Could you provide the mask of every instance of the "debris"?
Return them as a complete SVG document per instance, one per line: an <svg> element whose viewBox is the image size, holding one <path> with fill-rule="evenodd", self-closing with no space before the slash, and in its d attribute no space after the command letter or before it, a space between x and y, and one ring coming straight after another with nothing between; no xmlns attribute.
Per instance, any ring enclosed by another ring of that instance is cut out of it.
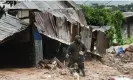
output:
<svg viewBox="0 0 133 80"><path fill-rule="evenodd" d="M66 68L55 56L54 60L56 60L57 64L62 68Z"/></svg>
<svg viewBox="0 0 133 80"><path fill-rule="evenodd" d="M49 72L44 72L44 74L49 74Z"/></svg>
<svg viewBox="0 0 133 80"><path fill-rule="evenodd" d="M74 78L74 80L79 80L80 76L79 75L75 70L72 74Z"/></svg>
<svg viewBox="0 0 133 80"><path fill-rule="evenodd" d="M115 56L115 54L112 54L108 52L108 54L107 52L105 56L104 54L104 57L102 59L103 64L107 65L111 67L118 68L116 69L124 74L132 74L133 72L133 66L132 68L133 64L132 66L133 58L133 52L130 52L133 50L133 46L128 46L126 50L125 48L126 52L125 53L119 56L120 57ZM120 51L119 49L118 53Z"/></svg>
<svg viewBox="0 0 133 80"><path fill-rule="evenodd" d="M116 76L118 77L112 77L108 80L133 80L133 79L131 79L127 77L122 77Z"/></svg>
<svg viewBox="0 0 133 80"><path fill-rule="evenodd" d="M127 63L122 65L120 65L122 66L118 68L119 71L125 74L133 74L133 63Z"/></svg>
<svg viewBox="0 0 133 80"><path fill-rule="evenodd" d="M66 69L62 69L59 73L62 75L67 75L68 74L68 70Z"/></svg>
<svg viewBox="0 0 133 80"><path fill-rule="evenodd" d="M109 47L111 48L106 49L106 53L114 53L115 51L113 46Z"/></svg>
<svg viewBox="0 0 133 80"><path fill-rule="evenodd" d="M133 52L133 45L131 45L127 48L126 49L125 51Z"/></svg>
<svg viewBox="0 0 133 80"><path fill-rule="evenodd" d="M74 76L71 75L69 71L70 70L64 69L66 68L60 69L62 68L57 68L57 69L52 71L47 69L39 69L39 70L35 68L23 68L19 69L15 70L15 69L11 71L12 70L5 70L7 69L2 70L1 68L0 73L3 74L4 74L3 78L2 79L0 75L0 80L6 80L4 76L7 76L7 75L12 78L8 79L10 80L74 80ZM121 73L116 69L115 68L104 65L101 63L97 61L93 61L95 60L91 61L85 61L85 68L86 76L84 77L80 77L80 80L108 80L108 78L112 76L115 76L124 75ZM68 71L68 74L64 74L66 70L67 73ZM63 74L62 76L60 72L64 73ZM22 74L18 74L19 71ZM52 77L46 77L50 75ZM30 74L32 75L27 75ZM131 77L132 79L132 74ZM124 76L127 77L129 76ZM130 75L129 73L128 75ZM31 74L32 73L34 74Z"/></svg>
<svg viewBox="0 0 133 80"><path fill-rule="evenodd" d="M39 63L39 68L43 68L44 70L44 68L51 69L52 70L56 68L57 64L56 60L53 59L53 60L44 59L40 61L39 61L38 65Z"/></svg>
<svg viewBox="0 0 133 80"><path fill-rule="evenodd" d="M124 52L124 51L122 47L114 47L117 57L118 56L125 53Z"/></svg>
<svg viewBox="0 0 133 80"><path fill-rule="evenodd" d="M48 74L47 78L51 78L53 76L49 75Z"/></svg>
<svg viewBox="0 0 133 80"><path fill-rule="evenodd" d="M121 56L121 61L125 63L129 62L133 62L133 52L126 51L124 55Z"/></svg>
<svg viewBox="0 0 133 80"><path fill-rule="evenodd" d="M42 76L39 77L42 79L47 79L53 77L50 75L46 75L46 74Z"/></svg>

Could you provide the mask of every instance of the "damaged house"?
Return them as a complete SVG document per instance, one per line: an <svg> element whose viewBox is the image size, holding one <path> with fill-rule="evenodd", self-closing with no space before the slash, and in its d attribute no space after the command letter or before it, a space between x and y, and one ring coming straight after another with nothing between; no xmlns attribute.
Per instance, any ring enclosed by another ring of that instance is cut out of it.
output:
<svg viewBox="0 0 133 80"><path fill-rule="evenodd" d="M108 38L106 34L106 30L107 31L111 28L108 26L104 26L100 27L96 26L90 26L93 28L92 31L92 40L91 47L91 51L93 51L93 46L95 46L96 50L96 54L100 55L101 56L105 55L106 53L106 49L109 48L109 42Z"/></svg>
<svg viewBox="0 0 133 80"><path fill-rule="evenodd" d="M83 30L85 34L89 34L87 37L89 38L84 38L84 41L83 42L87 44L88 45L86 45L88 49L88 53L90 53L90 55L88 57L91 59L95 58L98 59L102 57L106 54L106 49L109 48L109 40L106 34L106 30L107 32L110 28L110 26L98 26L90 25L84 28L86 29ZM82 36L85 37L87 36Z"/></svg>
<svg viewBox="0 0 133 80"><path fill-rule="evenodd" d="M125 39L130 38L133 36L133 12L123 12L124 20L124 26L122 30L124 32L123 35L123 36Z"/></svg>
<svg viewBox="0 0 133 80"><path fill-rule="evenodd" d="M23 2L19 1L14 7L7 12L15 18L20 18L17 20L20 20L29 24L25 30L24 31L20 31L20 33L16 33L16 35L10 36L13 38L7 38L11 40L5 42L1 44L2 47L0 52L3 52L4 55L7 56L6 54L11 55L11 54L8 53L14 53L13 57L11 57L15 60L11 62L13 62L17 61L17 63L19 63L23 65L28 64L33 65L33 66L38 64L38 62L44 58L51 58L56 57L61 60L66 55L62 53L65 53L66 49L70 43L74 40L75 35L80 34L82 37L82 42L86 45L88 50L90 49L91 43L91 34L90 36L91 30L86 27L87 25L83 14L82 11L74 2L70 1L37 1ZM7 57L7 62L10 63L10 58L11 60L10 56L8 59ZM13 25L13 23L10 23L10 25ZM13 47L8 47L10 46L15 46ZM10 48L12 50L9 52ZM4 63L6 62L0 61ZM17 26L20 27L20 25Z"/></svg>
<svg viewBox="0 0 133 80"><path fill-rule="evenodd" d="M13 66L10 66L15 64L15 65L19 66L23 64L32 64L32 58L30 62L30 54L32 57L32 53L33 53L35 52L31 49L34 49L31 47L33 47L31 35L31 31L28 27L28 23L25 22L15 17L8 14L5 15L7 16L3 16L0 20L0 54L1 52L0 61L0 67L11 67Z"/></svg>

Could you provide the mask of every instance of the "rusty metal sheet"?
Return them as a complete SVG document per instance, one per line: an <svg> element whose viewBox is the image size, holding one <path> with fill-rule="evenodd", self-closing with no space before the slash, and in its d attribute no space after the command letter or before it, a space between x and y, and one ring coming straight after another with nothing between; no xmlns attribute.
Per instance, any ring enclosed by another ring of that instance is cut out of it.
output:
<svg viewBox="0 0 133 80"><path fill-rule="evenodd" d="M96 45L96 49L97 53L99 53L102 57L106 52L108 42L106 36L106 34L104 32L100 31L98 31Z"/></svg>
<svg viewBox="0 0 133 80"><path fill-rule="evenodd" d="M85 19L82 13L80 12L82 11L78 11L71 8L67 8L63 9L58 9L48 10L44 12L48 12L57 17L65 17L67 20L68 21L73 24L76 24L77 26L77 23L80 23L80 26L86 26L87 24Z"/></svg>
<svg viewBox="0 0 133 80"><path fill-rule="evenodd" d="M44 11L48 11L52 14L58 17L66 17L66 19L72 23L76 24L76 22L78 22L82 25L80 26L86 26L87 24L84 16L82 10L77 7L75 3L71 1L67 1L69 2L67 3L64 1L28 1L24 2L26 1L22 1L12 8L13 9L37 9L44 12ZM75 10L71 8L75 7L79 9ZM71 5L66 5L69 3ZM72 5L73 7L71 7Z"/></svg>
<svg viewBox="0 0 133 80"><path fill-rule="evenodd" d="M8 14L7 15L2 17L0 20L0 41L1 41L10 36L12 36L12 35L25 29L28 27L28 24L15 17Z"/></svg>
<svg viewBox="0 0 133 80"><path fill-rule="evenodd" d="M50 14L45 12L46 13L36 12L35 13L35 20L36 20L35 24L37 28L39 31L39 33L41 33L51 38L59 41L65 43L69 44L70 41L69 40L70 37L68 27L71 27L66 25L66 21L65 18L54 17L54 16Z"/></svg>
<svg viewBox="0 0 133 80"><path fill-rule="evenodd" d="M89 51L91 47L92 35L91 37L92 32L91 31L89 27L89 29L84 27L83 29L82 27L81 33L81 37L82 35L81 40L85 45L87 49L87 51Z"/></svg>

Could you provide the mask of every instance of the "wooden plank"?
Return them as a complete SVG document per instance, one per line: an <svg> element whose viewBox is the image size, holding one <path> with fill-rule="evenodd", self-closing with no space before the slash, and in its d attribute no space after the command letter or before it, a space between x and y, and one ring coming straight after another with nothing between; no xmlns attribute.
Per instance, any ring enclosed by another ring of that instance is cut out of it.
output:
<svg viewBox="0 0 133 80"><path fill-rule="evenodd" d="M91 52L90 50L86 50L88 51L86 52L96 56L102 57L103 56L95 52Z"/></svg>
<svg viewBox="0 0 133 80"><path fill-rule="evenodd" d="M61 63L55 56L54 60L55 59L57 63L57 65L58 63L61 68L65 68L66 67L62 64L64 63Z"/></svg>
<svg viewBox="0 0 133 80"><path fill-rule="evenodd" d="M31 17L27 16L25 17L19 18L22 19L27 19Z"/></svg>

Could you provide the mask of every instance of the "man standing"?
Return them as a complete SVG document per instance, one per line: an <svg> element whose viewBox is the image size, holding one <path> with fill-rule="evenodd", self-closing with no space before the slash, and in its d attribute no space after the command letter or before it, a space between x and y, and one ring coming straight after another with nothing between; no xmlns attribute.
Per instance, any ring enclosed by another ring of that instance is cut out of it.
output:
<svg viewBox="0 0 133 80"><path fill-rule="evenodd" d="M71 45L70 43L70 47L69 45L67 52L67 56L70 56L68 57L69 61L68 67L70 67L76 63L78 64L78 72L77 70L78 74L80 71L80 69L83 74L83 76L85 76L84 67L84 55L86 51L86 47L85 46L81 41L81 37L78 35L76 35L75 38L74 43L73 41Z"/></svg>

